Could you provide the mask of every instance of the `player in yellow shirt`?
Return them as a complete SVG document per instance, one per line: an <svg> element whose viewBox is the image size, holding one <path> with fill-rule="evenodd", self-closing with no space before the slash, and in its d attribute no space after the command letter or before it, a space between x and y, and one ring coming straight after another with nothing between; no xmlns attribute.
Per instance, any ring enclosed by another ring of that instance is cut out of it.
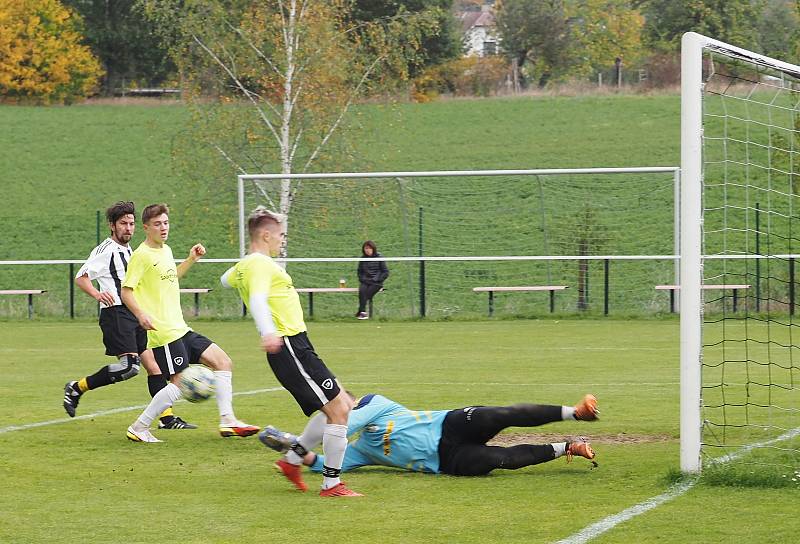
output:
<svg viewBox="0 0 800 544"><path fill-rule="evenodd" d="M93 374L67 383L64 389L63 407L70 417L74 417L81 397L88 391L130 379L138 375L140 366L147 371L147 383L151 398L169 383L161 372L147 347L147 334L121 300L121 284L124 279L132 250L129 244L135 230L135 207L133 202L119 201L107 209L106 214L111 234L94 249L75 277L75 284L88 295L100 303L99 322L107 354L116 357L117 361L101 368ZM160 416L159 429L194 429L198 427L173 414L171 408ZM93 281L97 282L98 288L94 288Z"/></svg>
<svg viewBox="0 0 800 544"><path fill-rule="evenodd" d="M361 496L345 486L339 478L347 444L347 424L353 401L317 354L307 336L301 305L290 276L271 258L278 255L284 240L282 225L286 217L259 207L249 216L250 254L225 273L221 279L223 286L235 288L254 319L261 338L261 348L266 351L269 364L280 384L291 393L305 414L309 416L318 410L323 412L310 419L302 435L276 466L301 492L308 488L303 480L301 467L305 454L321 443L325 454L325 465L322 470L323 482L320 497Z"/></svg>
<svg viewBox="0 0 800 544"><path fill-rule="evenodd" d="M163 374L170 377L170 383L155 395L146 409L127 430L129 440L140 442L161 442L148 430L155 417L181 397L180 389L175 385L178 376L189 364L202 363L214 371L217 401L220 417L219 433L223 436L248 436L257 433L260 428L238 421L232 409L232 363L230 357L218 346L209 339L191 330L184 320L180 304L179 278L183 277L190 267L207 252L201 244L193 245L187 259L177 266L170 247L165 243L169 234L169 211L166 205L156 204L144 208L141 221L147 238L131 255L125 280L122 286L122 300L136 317L140 325L147 331L148 346Z"/></svg>

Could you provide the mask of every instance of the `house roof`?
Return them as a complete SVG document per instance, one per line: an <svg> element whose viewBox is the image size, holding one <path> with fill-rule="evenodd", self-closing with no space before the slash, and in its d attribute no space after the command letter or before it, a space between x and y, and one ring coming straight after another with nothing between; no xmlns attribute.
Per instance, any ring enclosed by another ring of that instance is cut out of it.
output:
<svg viewBox="0 0 800 544"><path fill-rule="evenodd" d="M495 22L495 18L493 12L490 10L484 10L480 11L464 11L459 14L459 19L461 23L462 32L466 32L475 27L485 27L494 26Z"/></svg>

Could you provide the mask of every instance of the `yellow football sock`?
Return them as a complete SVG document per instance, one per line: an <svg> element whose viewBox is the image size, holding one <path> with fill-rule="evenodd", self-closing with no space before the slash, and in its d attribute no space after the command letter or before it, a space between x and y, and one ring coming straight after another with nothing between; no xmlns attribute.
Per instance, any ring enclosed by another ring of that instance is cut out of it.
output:
<svg viewBox="0 0 800 544"><path fill-rule="evenodd" d="M86 376L78 381L78 387L81 393L84 393L89 390L88 382Z"/></svg>
<svg viewBox="0 0 800 544"><path fill-rule="evenodd" d="M174 414L172 407L169 407L163 411L159 416L159 419L164 417L173 416Z"/></svg>

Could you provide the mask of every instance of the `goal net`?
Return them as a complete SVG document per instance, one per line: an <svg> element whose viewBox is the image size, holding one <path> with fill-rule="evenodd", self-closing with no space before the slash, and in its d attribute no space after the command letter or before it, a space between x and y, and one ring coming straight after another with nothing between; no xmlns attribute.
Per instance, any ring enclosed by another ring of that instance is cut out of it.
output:
<svg viewBox="0 0 800 544"><path fill-rule="evenodd" d="M682 65L681 344L681 468L689 472L735 458L764 472L776 471L790 477L800 464L800 323L796 318L795 254L800 250L800 107L800 68L689 32L683 39Z"/></svg>
<svg viewBox="0 0 800 544"><path fill-rule="evenodd" d="M669 311L669 293L655 289L656 284L674 284L676 271L674 226L677 167L611 169L392 173L372 174L296 174L291 176L291 206L289 214L287 265L297 288L336 287L343 278L347 287L358 287L356 271L363 241L372 239L388 262L391 275L385 291L376 298L375 312L392 318L470 316L487 315L487 292L473 292L475 287L568 286L554 296L554 312L637 314ZM277 175L240 176L240 227L244 225L246 214L259 203L278 210L284 181ZM504 292L493 295L494 316L542 315L550 311L547 293ZM352 299L340 296L318 296L313 303L325 316L354 314Z"/></svg>

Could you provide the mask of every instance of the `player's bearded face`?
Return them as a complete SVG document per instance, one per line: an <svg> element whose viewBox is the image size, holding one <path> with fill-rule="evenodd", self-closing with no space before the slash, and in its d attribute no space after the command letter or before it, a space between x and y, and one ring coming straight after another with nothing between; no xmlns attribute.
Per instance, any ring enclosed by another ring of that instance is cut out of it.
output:
<svg viewBox="0 0 800 544"><path fill-rule="evenodd" d="M131 239L135 229L135 219L133 215L129 214L117 220L111 227L113 237L121 244L127 244Z"/></svg>

